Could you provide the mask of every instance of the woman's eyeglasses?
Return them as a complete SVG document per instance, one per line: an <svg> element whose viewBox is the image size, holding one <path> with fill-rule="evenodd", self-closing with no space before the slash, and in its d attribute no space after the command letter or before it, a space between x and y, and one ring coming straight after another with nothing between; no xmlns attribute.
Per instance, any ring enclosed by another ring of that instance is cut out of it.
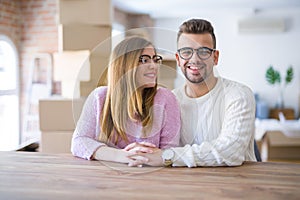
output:
<svg viewBox="0 0 300 200"><path fill-rule="evenodd" d="M141 55L139 58L139 62L143 64L147 64L151 63L151 60L153 60L153 62L157 64L161 64L163 59L162 56L156 55L154 55L151 59L151 56L147 55Z"/></svg>
<svg viewBox="0 0 300 200"><path fill-rule="evenodd" d="M201 47L197 49L195 49L188 47L184 47L182 48L177 50L178 53L181 58L185 60L189 60L193 55L195 50L198 56L201 60L205 60L208 59L215 50L207 47Z"/></svg>

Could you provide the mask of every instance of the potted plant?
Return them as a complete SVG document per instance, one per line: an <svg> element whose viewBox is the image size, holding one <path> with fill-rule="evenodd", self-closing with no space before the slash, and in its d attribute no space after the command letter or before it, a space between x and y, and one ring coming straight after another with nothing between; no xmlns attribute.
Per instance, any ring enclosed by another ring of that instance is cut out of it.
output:
<svg viewBox="0 0 300 200"><path fill-rule="evenodd" d="M287 71L286 72L284 84L282 84L281 73L280 75L279 71L275 70L272 65L267 69L265 76L268 83L272 85L278 85L279 90L279 94L278 99L276 103L276 107L281 109L284 108L284 97L283 99L284 91L285 87L293 80L294 72L293 73L293 68L292 66L288 67Z"/></svg>

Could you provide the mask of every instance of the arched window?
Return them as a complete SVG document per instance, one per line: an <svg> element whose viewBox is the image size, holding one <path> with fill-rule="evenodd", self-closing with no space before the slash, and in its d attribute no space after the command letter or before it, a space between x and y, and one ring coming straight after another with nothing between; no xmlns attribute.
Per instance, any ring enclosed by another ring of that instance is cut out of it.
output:
<svg viewBox="0 0 300 200"><path fill-rule="evenodd" d="M0 35L0 151L14 150L17 149L20 143L20 120L19 97L19 78L18 61L18 57L17 52L15 46L11 40L7 37L3 35Z"/></svg>

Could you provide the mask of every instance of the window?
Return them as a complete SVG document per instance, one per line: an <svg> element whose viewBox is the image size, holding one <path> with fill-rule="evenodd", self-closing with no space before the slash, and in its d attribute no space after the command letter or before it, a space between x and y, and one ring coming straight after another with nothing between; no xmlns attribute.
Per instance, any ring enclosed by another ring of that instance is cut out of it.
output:
<svg viewBox="0 0 300 200"><path fill-rule="evenodd" d="M0 35L0 151L13 150L18 149L20 142L20 137L19 100L19 80L17 63L18 59L16 49L14 45L8 37Z"/></svg>

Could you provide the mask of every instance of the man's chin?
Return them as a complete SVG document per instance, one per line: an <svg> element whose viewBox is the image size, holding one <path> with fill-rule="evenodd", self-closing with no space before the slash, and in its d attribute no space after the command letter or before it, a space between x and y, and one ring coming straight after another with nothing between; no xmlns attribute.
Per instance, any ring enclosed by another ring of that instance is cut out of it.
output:
<svg viewBox="0 0 300 200"><path fill-rule="evenodd" d="M198 84L204 82L204 78L202 77L196 77L192 76L194 77L186 76L186 79L190 82L196 84Z"/></svg>

